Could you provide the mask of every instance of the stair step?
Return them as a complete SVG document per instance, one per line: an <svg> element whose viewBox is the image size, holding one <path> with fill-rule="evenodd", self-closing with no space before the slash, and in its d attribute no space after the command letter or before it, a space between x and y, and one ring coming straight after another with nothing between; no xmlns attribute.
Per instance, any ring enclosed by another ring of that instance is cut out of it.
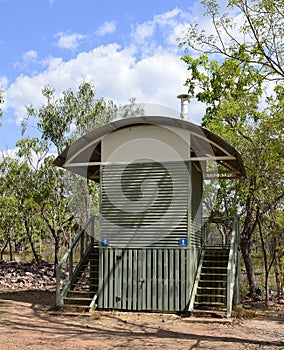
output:
<svg viewBox="0 0 284 350"><path fill-rule="evenodd" d="M79 283L73 283L71 287L74 287L72 288L77 287L98 287L98 284L94 284L86 283L87 284Z"/></svg>
<svg viewBox="0 0 284 350"><path fill-rule="evenodd" d="M71 304L65 304L61 306L64 308L72 308L83 309L85 310L89 308L89 305L85 305Z"/></svg>
<svg viewBox="0 0 284 350"><path fill-rule="evenodd" d="M196 301L195 300L194 305L200 305L215 306L225 306L225 304L221 302L214 302L206 301L198 302L200 301Z"/></svg>
<svg viewBox="0 0 284 350"><path fill-rule="evenodd" d="M210 267L218 267L227 268L228 263L227 259L226 261L210 261L206 260L208 261L203 261L203 266Z"/></svg>
<svg viewBox="0 0 284 350"><path fill-rule="evenodd" d="M209 282L207 283L226 283L226 279L222 278L224 279L217 279L219 280L213 279L200 279L199 283L200 282L205 283Z"/></svg>
<svg viewBox="0 0 284 350"><path fill-rule="evenodd" d="M220 255L221 254L216 255L212 254L205 254L204 259L204 260L208 260L210 261L214 260L217 261L221 261L223 262L229 259L227 258L230 257L226 254Z"/></svg>
<svg viewBox="0 0 284 350"><path fill-rule="evenodd" d="M221 254L223 255L219 254L218 255L212 254L205 254L204 258L205 260L209 260L212 261L210 260L223 261L228 260L228 257L230 257L226 254Z"/></svg>
<svg viewBox="0 0 284 350"><path fill-rule="evenodd" d="M223 274L225 273L216 273L218 272L214 273L215 272L207 273L201 272L201 275L216 276L227 276L227 273Z"/></svg>
<svg viewBox="0 0 284 350"><path fill-rule="evenodd" d="M64 297L63 299L67 301L91 301L94 299L89 297L88 298L72 297L71 297Z"/></svg>
<svg viewBox="0 0 284 350"><path fill-rule="evenodd" d="M198 314L202 313L206 314L219 313L221 314L222 312L222 314L226 312L226 310L224 309L217 310L211 309L213 310L199 309L195 309L191 311L194 313L198 313Z"/></svg>
<svg viewBox="0 0 284 350"><path fill-rule="evenodd" d="M218 294L196 294L196 297L202 297L217 298L226 298L226 295Z"/></svg>
<svg viewBox="0 0 284 350"><path fill-rule="evenodd" d="M211 287L203 286L205 287L199 286L198 285L197 289L208 290L226 290L226 287Z"/></svg>
<svg viewBox="0 0 284 350"><path fill-rule="evenodd" d="M219 309L215 310L213 309L209 310L205 309L193 309L192 312L193 314L204 315L208 316L209 315L213 315L221 317L224 317L226 314L227 310L225 309Z"/></svg>
<svg viewBox="0 0 284 350"><path fill-rule="evenodd" d="M91 298L93 294L96 294L92 291L82 290L70 290L72 291L68 291L68 297L74 294L75 295L90 296Z"/></svg>

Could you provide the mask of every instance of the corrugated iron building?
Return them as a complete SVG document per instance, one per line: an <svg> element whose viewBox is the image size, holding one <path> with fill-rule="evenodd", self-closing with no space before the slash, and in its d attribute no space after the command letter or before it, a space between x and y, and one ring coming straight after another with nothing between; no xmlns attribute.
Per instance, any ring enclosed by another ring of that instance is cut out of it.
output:
<svg viewBox="0 0 284 350"><path fill-rule="evenodd" d="M98 242L96 263L91 265L96 271L98 281L94 293L97 306L101 309L140 310L157 311L184 311L188 309L193 293L203 248L202 221L203 182L208 179L217 178L236 178L245 175L243 164L239 153L222 138L207 130L187 121L163 117L137 117L117 121L94 130L74 142L55 160L55 164L99 183L100 193L100 213L99 232L95 232L95 237Z"/></svg>

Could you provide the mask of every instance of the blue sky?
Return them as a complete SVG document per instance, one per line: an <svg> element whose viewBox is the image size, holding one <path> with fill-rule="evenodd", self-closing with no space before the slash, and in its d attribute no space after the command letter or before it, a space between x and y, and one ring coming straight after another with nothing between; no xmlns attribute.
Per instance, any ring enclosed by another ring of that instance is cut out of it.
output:
<svg viewBox="0 0 284 350"><path fill-rule="evenodd" d="M97 96L113 100L119 104L124 104L132 97L136 98L137 102L165 106L179 113L180 103L175 96L186 91L184 84L187 74L186 66L180 59L182 53L178 48L176 39L188 25L194 21L204 21L203 12L200 1L188 0L147 0L134 2L129 0L111 0L107 1L87 0L0 0L0 86L5 90L2 125L0 129L0 150L14 150L16 141L21 137L20 121L26 116L25 105L39 106L42 102L41 90L44 85L51 85L59 93L70 88L75 89L84 81L91 81L96 89ZM190 108L190 120L199 123L202 113L202 107L193 102Z"/></svg>

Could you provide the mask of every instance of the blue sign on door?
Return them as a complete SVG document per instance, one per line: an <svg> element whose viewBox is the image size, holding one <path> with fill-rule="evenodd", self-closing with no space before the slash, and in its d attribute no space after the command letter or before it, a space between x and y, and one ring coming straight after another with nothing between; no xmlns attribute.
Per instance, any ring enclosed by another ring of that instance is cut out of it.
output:
<svg viewBox="0 0 284 350"><path fill-rule="evenodd" d="M183 247L188 246L188 239L184 238L183 238L179 240L179 246Z"/></svg>

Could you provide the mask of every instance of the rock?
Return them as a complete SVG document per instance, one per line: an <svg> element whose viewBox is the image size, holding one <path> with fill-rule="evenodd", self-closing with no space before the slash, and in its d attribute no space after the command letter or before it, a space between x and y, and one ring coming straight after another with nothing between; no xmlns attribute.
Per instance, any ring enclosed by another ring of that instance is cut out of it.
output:
<svg viewBox="0 0 284 350"><path fill-rule="evenodd" d="M20 261L16 261L10 262L0 261L0 282L1 288L7 289L18 290L32 290L51 291L55 291L56 284L56 280L53 276L53 265L45 263L39 267L37 265Z"/></svg>

